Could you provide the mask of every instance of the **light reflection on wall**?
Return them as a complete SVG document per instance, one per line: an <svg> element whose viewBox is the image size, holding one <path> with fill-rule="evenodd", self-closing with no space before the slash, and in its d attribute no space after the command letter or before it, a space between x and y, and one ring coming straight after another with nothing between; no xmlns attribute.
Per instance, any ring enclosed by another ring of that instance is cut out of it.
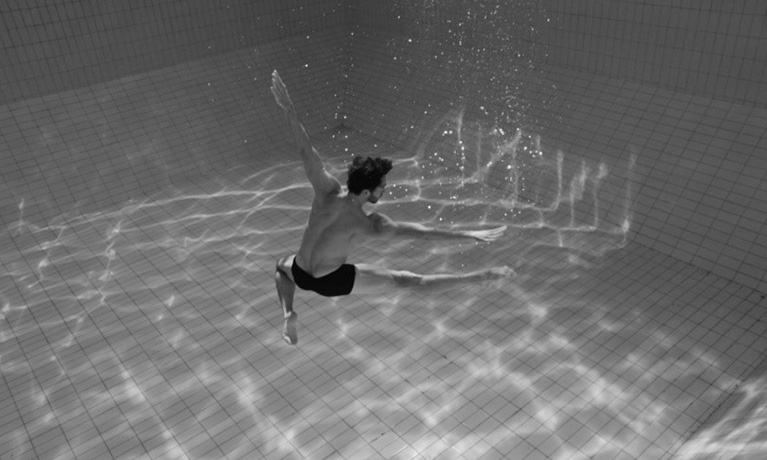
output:
<svg viewBox="0 0 767 460"><path fill-rule="evenodd" d="M410 167L407 177L396 184L393 198L416 201L417 207L429 202L426 210L436 216L431 223L444 225L507 224L522 243L509 252L523 256L514 261L521 264L526 254L558 247L573 262L589 265L589 261L627 245L630 228L634 195L636 152L627 152L619 164L606 159L596 163L591 160L567 155L565 151L550 149L540 135L519 130L511 133L475 118L467 117L463 108L449 112L424 131L414 150L414 155L403 163ZM398 209L409 205L395 204Z"/></svg>

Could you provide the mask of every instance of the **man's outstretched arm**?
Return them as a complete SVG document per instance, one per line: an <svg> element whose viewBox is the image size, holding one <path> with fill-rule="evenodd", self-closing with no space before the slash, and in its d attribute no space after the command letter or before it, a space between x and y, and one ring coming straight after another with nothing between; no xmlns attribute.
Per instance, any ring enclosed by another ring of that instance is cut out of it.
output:
<svg viewBox="0 0 767 460"><path fill-rule="evenodd" d="M371 236L382 238L405 239L462 240L469 239L484 242L491 242L496 240L502 236L507 227L505 226L483 230L461 230L441 229L429 227L418 223L402 222L396 222L384 215L376 213L372 213L369 217L371 224Z"/></svg>
<svg viewBox="0 0 767 460"><path fill-rule="evenodd" d="M324 164L317 150L313 147L306 131L298 116L287 89L277 71L275 69L272 74L272 85L271 90L277 103L283 110L289 123L292 134L309 180L317 194L337 193L341 191L340 183L326 171Z"/></svg>

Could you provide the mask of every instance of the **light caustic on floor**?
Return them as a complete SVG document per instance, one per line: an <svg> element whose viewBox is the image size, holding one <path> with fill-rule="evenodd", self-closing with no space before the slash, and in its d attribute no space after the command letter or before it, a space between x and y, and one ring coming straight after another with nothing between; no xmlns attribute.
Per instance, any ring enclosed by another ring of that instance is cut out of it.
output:
<svg viewBox="0 0 767 460"><path fill-rule="evenodd" d="M446 453L449 457L491 455L510 458L663 458L679 448L687 456L738 445L764 450L743 431L760 430L764 399L753 385L745 385L741 410L699 430L694 443L684 441L721 398L734 393L740 375L732 357L697 340L686 331L698 327L679 312L658 312L655 285L642 285L633 265L645 253L625 241L631 218L633 158L618 167L567 160L565 154L542 152L533 135L490 133L469 149L466 132L443 130L410 158L397 157L388 199L378 209L398 219L450 226L508 225L508 236L494 244L445 246L410 242L374 246L359 253L391 266L424 272L469 270L490 264L511 264L520 274L514 282L492 292L478 288L426 297L416 293L396 293L385 298L324 300L298 292L302 346L285 348L280 337L281 316L273 290L274 261L297 247L310 202L310 189L295 161L265 169L250 176L188 185L110 211L62 217L45 228L20 221L3 235L2 372L16 415L6 416L5 452L70 457L101 450L117 456L137 453L189 458L279 453L295 459L376 455L397 458ZM436 141L458 150L451 163L427 157ZM627 276L638 279L629 296L622 292ZM340 174L343 160L332 159L331 169Z"/></svg>

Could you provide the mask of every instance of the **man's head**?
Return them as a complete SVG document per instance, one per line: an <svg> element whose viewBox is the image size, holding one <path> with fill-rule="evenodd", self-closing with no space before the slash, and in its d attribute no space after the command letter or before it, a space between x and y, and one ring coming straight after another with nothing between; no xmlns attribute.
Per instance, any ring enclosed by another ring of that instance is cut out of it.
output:
<svg viewBox="0 0 767 460"><path fill-rule="evenodd" d="M348 176L347 185L349 192L356 195L361 195L365 190L369 191L370 195L368 199L371 203L376 203L383 193L383 189L386 184L385 177L393 166L391 160L378 157L377 158L367 157L355 157L348 169Z"/></svg>

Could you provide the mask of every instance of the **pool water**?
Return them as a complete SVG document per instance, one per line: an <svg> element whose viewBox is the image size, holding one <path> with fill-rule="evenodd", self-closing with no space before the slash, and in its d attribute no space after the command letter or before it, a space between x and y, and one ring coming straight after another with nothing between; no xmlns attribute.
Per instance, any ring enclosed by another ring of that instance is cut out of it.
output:
<svg viewBox="0 0 767 460"><path fill-rule="evenodd" d="M333 173L341 177L348 156L340 146L353 142L354 151L394 157L387 194L376 209L396 219L450 227L509 226L506 235L495 243L377 242L358 249L350 262L368 262L424 273L467 271L494 265L511 265L519 276L502 287L475 286L430 294L406 290L379 297L323 298L307 292L296 292L300 343L292 348L281 340L282 317L273 282L275 260L297 249L313 195L295 157L260 168L234 167L209 179L175 183L147 197L93 212L64 214L42 226L19 217L0 237L2 268L0 354L3 429L0 440L10 458L91 458L108 456L138 458L605 458L693 458L764 453L764 380L759 365L767 344L759 296L748 289L630 242L632 183L630 156L623 165L587 164L562 152L540 151L524 158L525 146L537 143L524 133L496 133L483 155L476 148L460 161L440 163L435 146L462 149L458 132L440 128L414 153L405 153L356 133L340 133L318 143Z"/></svg>

